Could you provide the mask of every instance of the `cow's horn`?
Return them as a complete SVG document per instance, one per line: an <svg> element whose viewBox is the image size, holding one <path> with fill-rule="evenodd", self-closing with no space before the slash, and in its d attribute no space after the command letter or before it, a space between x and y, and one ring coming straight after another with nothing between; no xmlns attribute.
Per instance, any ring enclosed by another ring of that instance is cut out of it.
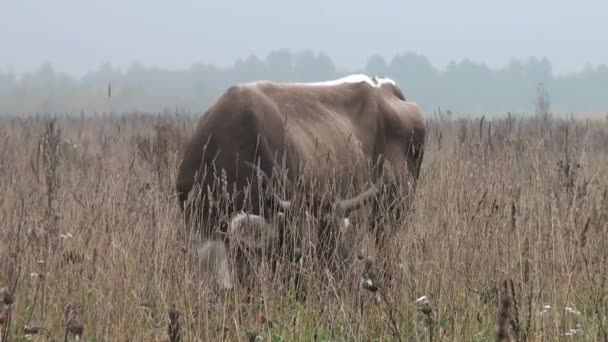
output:
<svg viewBox="0 0 608 342"><path fill-rule="evenodd" d="M270 189L268 191L272 191L272 195L274 199L279 205L283 210L289 210L291 207L291 201L285 200L281 198L278 194ZM271 187L270 184L270 179L268 176L260 167L249 162L244 162L246 165L256 170L257 170L258 174L262 176L267 183L269 184L269 188Z"/></svg>
<svg viewBox="0 0 608 342"><path fill-rule="evenodd" d="M352 198L341 200L336 203L336 209L340 210L345 215L356 209L360 208L367 200L378 193L381 186L381 179L379 179L375 185L370 186L370 188L362 192L356 196Z"/></svg>

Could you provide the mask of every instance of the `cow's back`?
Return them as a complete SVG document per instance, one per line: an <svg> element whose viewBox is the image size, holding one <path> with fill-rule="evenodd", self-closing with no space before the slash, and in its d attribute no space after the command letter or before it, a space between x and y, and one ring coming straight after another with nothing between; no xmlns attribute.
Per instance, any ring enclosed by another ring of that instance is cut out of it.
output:
<svg viewBox="0 0 608 342"><path fill-rule="evenodd" d="M382 114L379 110L377 90L365 82L320 87L294 84L281 84L269 82L260 82L255 85L276 108L275 112L283 123L287 154L294 162L289 166L297 168L298 174L308 176L306 180L314 180L321 186L337 182L341 192L344 196L351 181L357 183L368 181L370 176L370 161L377 157L384 143Z"/></svg>

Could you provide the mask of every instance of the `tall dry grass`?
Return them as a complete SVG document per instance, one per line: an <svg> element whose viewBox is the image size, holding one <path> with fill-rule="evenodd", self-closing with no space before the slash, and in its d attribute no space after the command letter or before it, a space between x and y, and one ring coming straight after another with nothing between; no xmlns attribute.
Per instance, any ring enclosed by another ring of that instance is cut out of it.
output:
<svg viewBox="0 0 608 342"><path fill-rule="evenodd" d="M195 123L193 118L161 116L74 118L3 118L0 127L0 286L3 290L0 317L2 341L26 340L26 335L61 340L79 336L88 341L178 341L255 340L258 335L268 340L405 340L461 341L510 340L514 341L574 339L589 341L608 340L606 273L608 265L608 124L553 120L545 117L455 120L441 115L428 121L429 134L421 178L410 212L405 219L390 223L398 233L391 241L397 249L391 256L394 285L376 289L358 281L373 272L373 261L354 261L350 281L340 283L319 272L306 275L312 289L304 302L295 301L293 291L260 268L249 301L241 291L221 291L188 260L188 244L179 236L184 227L173 188L180 148ZM354 224L358 231L364 230L365 221Z"/></svg>

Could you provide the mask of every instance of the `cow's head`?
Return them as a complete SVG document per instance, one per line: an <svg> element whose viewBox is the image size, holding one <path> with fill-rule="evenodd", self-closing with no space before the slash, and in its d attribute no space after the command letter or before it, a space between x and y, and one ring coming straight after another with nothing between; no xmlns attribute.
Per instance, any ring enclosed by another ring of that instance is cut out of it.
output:
<svg viewBox="0 0 608 342"><path fill-rule="evenodd" d="M313 195L313 200L306 200L307 196L295 196L290 200L283 199L271 184L270 179L266 173L258 167L250 163L245 163L254 169L265 184L264 196L269 208L275 208L266 217L241 214L234 217L231 222L231 233L241 244L259 251L274 248L279 244L289 241L293 243L293 233L301 237L310 232L318 236L320 252L326 256L337 248L344 247L341 242L351 225L349 216L377 194L380 183L370 187L351 198L344 199L330 198L319 199ZM301 247L301 242L296 241L295 246ZM288 181L287 186L293 188ZM296 257L298 253L292 250Z"/></svg>
<svg viewBox="0 0 608 342"><path fill-rule="evenodd" d="M237 243L241 246L254 251L264 251L269 249L277 242L278 236L278 230L272 225L262 216L249 214L242 211L231 218L228 230L230 241L233 243Z"/></svg>

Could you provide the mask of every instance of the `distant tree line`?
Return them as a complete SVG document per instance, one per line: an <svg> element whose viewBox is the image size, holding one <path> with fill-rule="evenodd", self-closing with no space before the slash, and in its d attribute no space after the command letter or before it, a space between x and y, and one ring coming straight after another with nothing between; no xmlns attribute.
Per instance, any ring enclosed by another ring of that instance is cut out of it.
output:
<svg viewBox="0 0 608 342"><path fill-rule="evenodd" d="M159 112L164 110L197 113L204 111L226 88L235 83L263 79L305 81L320 81L360 72L391 77L399 83L407 97L421 104L428 114L439 108L448 109L457 114L494 115L507 113L533 113L537 86L542 83L551 97L551 107L558 115L574 112L590 112L603 113L608 110L608 66L587 67L579 73L556 76L549 60L533 58L524 61L515 59L501 69L490 69L486 65L467 60L450 63L443 71L434 67L425 56L413 53L399 54L388 60L376 55L370 57L366 65L358 70L339 69L327 55L304 51L275 50L262 59L253 55L237 60L230 68L220 68L213 65L199 64L180 70L144 67L137 63L124 70L106 64L80 78L57 71L49 64L44 64L37 70L19 77L14 74L0 71L0 114L124 112L133 111Z"/></svg>

